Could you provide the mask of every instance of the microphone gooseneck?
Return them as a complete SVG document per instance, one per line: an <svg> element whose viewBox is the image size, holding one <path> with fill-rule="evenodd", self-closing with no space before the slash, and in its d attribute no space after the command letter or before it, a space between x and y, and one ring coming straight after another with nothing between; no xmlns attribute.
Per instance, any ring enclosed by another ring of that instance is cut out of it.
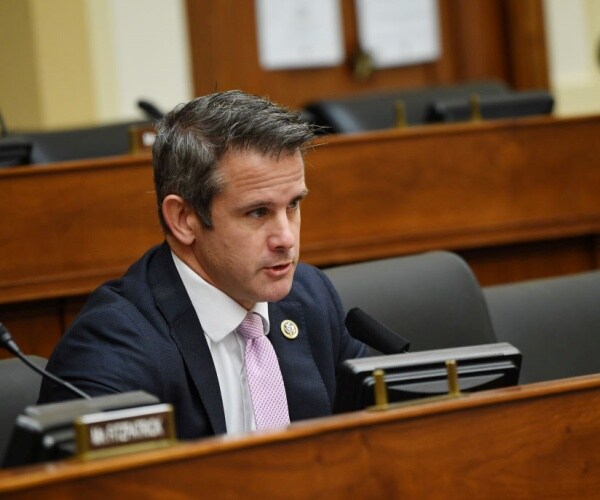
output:
<svg viewBox="0 0 600 500"><path fill-rule="evenodd" d="M92 398L87 394L71 384L57 377L51 373L45 370L40 368L31 362L21 351L8 330L1 322L0 325L0 346L4 348L11 353L16 356L28 366L42 376L47 378L55 383L64 387L79 397L90 400Z"/></svg>

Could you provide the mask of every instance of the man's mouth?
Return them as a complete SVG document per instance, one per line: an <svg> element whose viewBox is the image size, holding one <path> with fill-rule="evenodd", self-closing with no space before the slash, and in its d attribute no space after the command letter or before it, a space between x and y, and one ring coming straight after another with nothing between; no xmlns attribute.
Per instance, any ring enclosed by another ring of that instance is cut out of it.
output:
<svg viewBox="0 0 600 500"><path fill-rule="evenodd" d="M268 273L274 276L281 276L287 274L291 270L293 266L293 262L287 262L285 263L279 264L271 266L265 268Z"/></svg>

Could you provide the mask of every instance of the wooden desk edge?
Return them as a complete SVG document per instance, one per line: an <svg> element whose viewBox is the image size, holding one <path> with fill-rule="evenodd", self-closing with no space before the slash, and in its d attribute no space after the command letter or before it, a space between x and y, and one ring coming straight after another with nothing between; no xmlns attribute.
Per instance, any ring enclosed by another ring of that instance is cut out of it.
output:
<svg viewBox="0 0 600 500"><path fill-rule="evenodd" d="M220 436L179 443L168 448L88 462L82 462L75 458L50 463L0 470L0 493L15 492L77 478L105 475L117 471L140 468L151 465L225 453L246 448L271 446L275 444L341 432L362 427L370 427L401 420L407 420L437 414L465 411L479 407L508 404L519 401L543 398L564 393L581 392L600 389L600 374L596 374L475 393L454 399L412 404L384 411L364 411L293 423L285 430L259 432L243 436Z"/></svg>

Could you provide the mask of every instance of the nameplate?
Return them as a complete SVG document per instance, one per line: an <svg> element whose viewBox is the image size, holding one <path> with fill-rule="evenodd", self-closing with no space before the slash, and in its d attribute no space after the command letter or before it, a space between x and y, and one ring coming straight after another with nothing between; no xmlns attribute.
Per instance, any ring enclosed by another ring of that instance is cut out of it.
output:
<svg viewBox="0 0 600 500"><path fill-rule="evenodd" d="M90 459L116 455L168 446L176 442L176 436L173 409L170 404L159 404L148 406L82 415L76 419L74 423L76 435L76 455L81 458Z"/></svg>

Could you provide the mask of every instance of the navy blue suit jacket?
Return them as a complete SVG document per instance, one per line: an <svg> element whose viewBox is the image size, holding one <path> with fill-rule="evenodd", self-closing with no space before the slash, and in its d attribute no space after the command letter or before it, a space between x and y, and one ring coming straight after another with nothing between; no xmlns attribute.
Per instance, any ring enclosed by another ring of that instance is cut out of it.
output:
<svg viewBox="0 0 600 500"><path fill-rule="evenodd" d="M82 311L57 345L49 360L48 370L92 395L143 390L174 406L178 438L185 439L226 432L225 418L216 371L201 325L173 262L168 245L164 243L151 249L119 279L106 283L93 292ZM297 267L291 293L281 301L269 304L271 330L268 336L278 356L286 390L291 421L331 414L336 385L336 372L344 360L366 355L366 347L349 336L344 325L345 314L334 288L322 272L311 266L301 264ZM70 399L72 395L52 382L43 381L39 403ZM291 341L281 334L280 323L289 318L299 327L299 336Z"/></svg>

